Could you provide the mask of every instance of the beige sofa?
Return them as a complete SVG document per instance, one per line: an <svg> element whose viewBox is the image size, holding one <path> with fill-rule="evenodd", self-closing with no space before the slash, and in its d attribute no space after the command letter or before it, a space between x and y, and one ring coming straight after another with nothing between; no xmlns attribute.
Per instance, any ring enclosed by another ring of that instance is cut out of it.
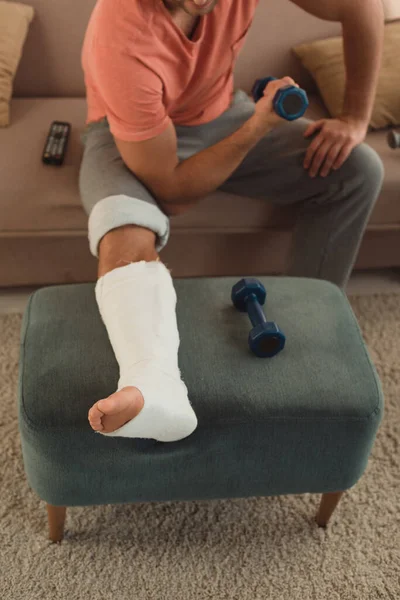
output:
<svg viewBox="0 0 400 600"><path fill-rule="evenodd" d="M10 127L0 131L0 286L12 286L95 281L98 261L90 254L87 237L87 216L81 206L78 189L78 175L82 152L80 137L86 111L80 54L85 28L95 0L24 0L36 9L15 82ZM266 201L235 197L217 192L207 197L191 212L172 220L172 237L162 256L176 276L264 274L283 272L296 215L294 211L276 210ZM236 86L250 91L253 81L260 76L290 74L308 90L312 99L309 116L317 117L325 113L311 81L290 51L294 44L340 34L340 25L321 21L308 15L286 0L261 0L248 40L236 66ZM385 131L368 135L368 143L378 151L385 165L386 173L383 190L368 227L357 262L359 268L400 266L400 153L387 148ZM40 161L45 139L51 120L64 120L72 123L72 135L63 168L44 166Z"/></svg>

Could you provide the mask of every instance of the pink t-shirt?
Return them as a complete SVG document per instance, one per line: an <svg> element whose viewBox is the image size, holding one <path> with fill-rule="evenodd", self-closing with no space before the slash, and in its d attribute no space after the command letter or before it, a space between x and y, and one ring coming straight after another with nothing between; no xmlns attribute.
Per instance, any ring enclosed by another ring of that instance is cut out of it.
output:
<svg viewBox="0 0 400 600"><path fill-rule="evenodd" d="M198 125L208 122L223 113L230 105L233 93L233 66L252 22L259 0L220 0L212 12L200 18L192 39L188 39L172 19L162 0L98 0L89 21L82 52L82 65L84 70L88 104L87 123L107 117L111 131L116 138L127 141L139 141L149 139L163 132L171 121L176 125Z"/></svg>

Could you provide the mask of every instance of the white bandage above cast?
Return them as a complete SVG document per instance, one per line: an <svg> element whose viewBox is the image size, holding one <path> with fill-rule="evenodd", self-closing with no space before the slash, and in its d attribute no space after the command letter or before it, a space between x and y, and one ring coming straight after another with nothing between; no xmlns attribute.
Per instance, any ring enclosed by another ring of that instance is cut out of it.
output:
<svg viewBox="0 0 400 600"><path fill-rule="evenodd" d="M143 261L116 268L98 279L95 289L96 298L101 317L105 326L120 369L120 374L117 391L128 386L134 386L140 390L144 399L144 406L139 415L112 433L101 433L108 436L151 438L161 441L170 442L182 439L191 434L197 427L197 419L188 398L187 388L181 378L178 363L179 335L176 318L176 295L171 276L167 268L160 261L148 262Z"/></svg>

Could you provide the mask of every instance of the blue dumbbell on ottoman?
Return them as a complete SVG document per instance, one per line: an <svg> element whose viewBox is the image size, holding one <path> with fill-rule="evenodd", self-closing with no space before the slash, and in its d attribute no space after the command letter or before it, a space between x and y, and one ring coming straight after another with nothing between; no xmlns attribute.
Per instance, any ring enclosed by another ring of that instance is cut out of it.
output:
<svg viewBox="0 0 400 600"><path fill-rule="evenodd" d="M265 288L260 281L254 278L245 278L236 283L232 288L231 297L234 306L241 312L247 312L253 327L249 334L248 343L251 350L256 356L263 358L271 358L283 350L286 339L284 334L274 322L267 322L265 315L261 307L264 305L266 298L266 292Z"/></svg>

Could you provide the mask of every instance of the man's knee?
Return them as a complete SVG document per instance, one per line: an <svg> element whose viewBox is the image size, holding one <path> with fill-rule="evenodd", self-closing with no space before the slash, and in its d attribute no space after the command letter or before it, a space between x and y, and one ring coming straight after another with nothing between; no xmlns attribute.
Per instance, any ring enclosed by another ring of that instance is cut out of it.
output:
<svg viewBox="0 0 400 600"><path fill-rule="evenodd" d="M98 248L100 241L110 232L120 229L126 232L125 226L137 227L137 231L141 229L152 232L156 238L156 245L158 252L166 244L169 236L169 219L157 206L144 201L140 199L118 194L117 196L108 197L96 203L89 216L88 225L89 243L91 252L94 256L98 256ZM132 234L127 233L128 236Z"/></svg>
<svg viewBox="0 0 400 600"><path fill-rule="evenodd" d="M99 265L99 277L114 269L135 262L145 261L147 262L159 260L156 244L157 237L155 233L148 229L134 225L124 225L113 229L109 231L103 236L98 245Z"/></svg>
<svg viewBox="0 0 400 600"><path fill-rule="evenodd" d="M346 179L352 179L357 185L357 187L361 187L368 191L371 198L376 199L382 186L384 175L384 167L382 161L377 153L367 144L363 143L354 149L342 167L345 172Z"/></svg>
<svg viewBox="0 0 400 600"><path fill-rule="evenodd" d="M98 246L100 251L101 248L116 249L134 248L140 250L154 250L156 245L157 237L156 233L147 228L131 224L119 226L108 231L101 239Z"/></svg>

